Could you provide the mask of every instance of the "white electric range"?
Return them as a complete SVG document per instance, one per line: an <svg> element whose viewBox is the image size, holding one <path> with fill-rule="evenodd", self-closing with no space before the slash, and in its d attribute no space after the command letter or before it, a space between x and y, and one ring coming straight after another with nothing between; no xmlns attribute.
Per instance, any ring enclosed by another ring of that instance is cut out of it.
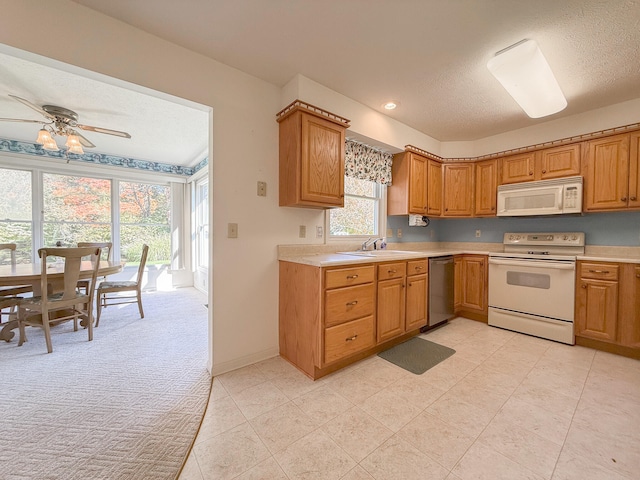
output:
<svg viewBox="0 0 640 480"><path fill-rule="evenodd" d="M491 253L489 259L489 304L488 321L490 325L574 345L575 272L576 266L576 256L584 253L585 235L581 232L563 232L561 233L505 233L503 241L504 251Z"/></svg>

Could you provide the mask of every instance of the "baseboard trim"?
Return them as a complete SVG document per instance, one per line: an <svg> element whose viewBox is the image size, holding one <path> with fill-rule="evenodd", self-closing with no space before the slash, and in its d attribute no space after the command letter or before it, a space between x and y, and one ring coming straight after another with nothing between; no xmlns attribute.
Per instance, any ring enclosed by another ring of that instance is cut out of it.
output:
<svg viewBox="0 0 640 480"><path fill-rule="evenodd" d="M244 356L239 358L219 363L214 363L211 369L212 376L220 375L244 367L279 355L279 351L277 347L274 347L249 355Z"/></svg>

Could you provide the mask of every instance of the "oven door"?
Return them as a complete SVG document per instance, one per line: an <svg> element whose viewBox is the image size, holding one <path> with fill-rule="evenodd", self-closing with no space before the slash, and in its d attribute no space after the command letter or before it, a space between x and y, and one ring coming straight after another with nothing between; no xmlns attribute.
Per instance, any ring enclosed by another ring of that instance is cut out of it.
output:
<svg viewBox="0 0 640 480"><path fill-rule="evenodd" d="M500 258L489 258L489 306L492 307L573 322L574 316L575 286L575 262L571 260L552 260Z"/></svg>

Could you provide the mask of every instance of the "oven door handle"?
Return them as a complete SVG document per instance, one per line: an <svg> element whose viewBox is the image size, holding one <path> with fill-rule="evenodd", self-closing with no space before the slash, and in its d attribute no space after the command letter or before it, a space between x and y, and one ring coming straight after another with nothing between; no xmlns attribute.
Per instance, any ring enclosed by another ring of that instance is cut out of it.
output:
<svg viewBox="0 0 640 480"><path fill-rule="evenodd" d="M489 264L519 267L544 268L550 268L560 270L575 270L575 263L550 260L546 260L540 261L536 260L532 261L518 260L504 260L489 258Z"/></svg>

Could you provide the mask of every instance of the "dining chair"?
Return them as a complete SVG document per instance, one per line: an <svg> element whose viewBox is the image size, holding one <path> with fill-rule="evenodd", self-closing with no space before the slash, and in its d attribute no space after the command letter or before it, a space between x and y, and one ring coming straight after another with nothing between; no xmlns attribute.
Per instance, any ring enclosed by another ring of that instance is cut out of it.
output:
<svg viewBox="0 0 640 480"><path fill-rule="evenodd" d="M31 292L33 288L29 285L16 285L18 286L0 287L0 324L2 321L2 315L8 315L10 317L15 313L15 309L20 299L19 295ZM9 252L10 263L11 267L15 268L17 263L16 258L16 243L0 243L0 252L5 251ZM8 308L8 312L3 311Z"/></svg>
<svg viewBox="0 0 640 480"><path fill-rule="evenodd" d="M102 308L106 308L109 305L113 305L133 303L137 303L141 318L144 318L141 293L143 275L148 254L149 248L147 244L143 245L141 260L138 269L136 281L105 281L99 284L97 288L97 296L96 300L97 306L97 310L96 327L98 327ZM119 295L123 292L135 292L135 295Z"/></svg>
<svg viewBox="0 0 640 480"><path fill-rule="evenodd" d="M76 247L92 247L101 249L101 258L105 257L107 261L112 261L112 249L113 245L112 242L78 242ZM89 281L85 279L78 280L77 288L83 290L87 295L88 293ZM101 280L106 280L106 276L103 276L98 279Z"/></svg>
<svg viewBox="0 0 640 480"><path fill-rule="evenodd" d="M78 318L85 320L89 341L93 340L93 300L100 256L100 248L85 247L81 248L43 248L37 251L41 261L41 292L48 292L48 270L52 266L47 262L50 257L62 258L64 262L63 281L63 291L50 293L22 300L18 307L18 324L20 335L18 346L22 345L27 339L25 329L27 325L43 328L48 352L52 353L52 348L50 328L52 324L56 324L70 320L74 320L74 331L78 331ZM92 256L91 282L87 294L81 293L76 289L81 269L82 257Z"/></svg>

